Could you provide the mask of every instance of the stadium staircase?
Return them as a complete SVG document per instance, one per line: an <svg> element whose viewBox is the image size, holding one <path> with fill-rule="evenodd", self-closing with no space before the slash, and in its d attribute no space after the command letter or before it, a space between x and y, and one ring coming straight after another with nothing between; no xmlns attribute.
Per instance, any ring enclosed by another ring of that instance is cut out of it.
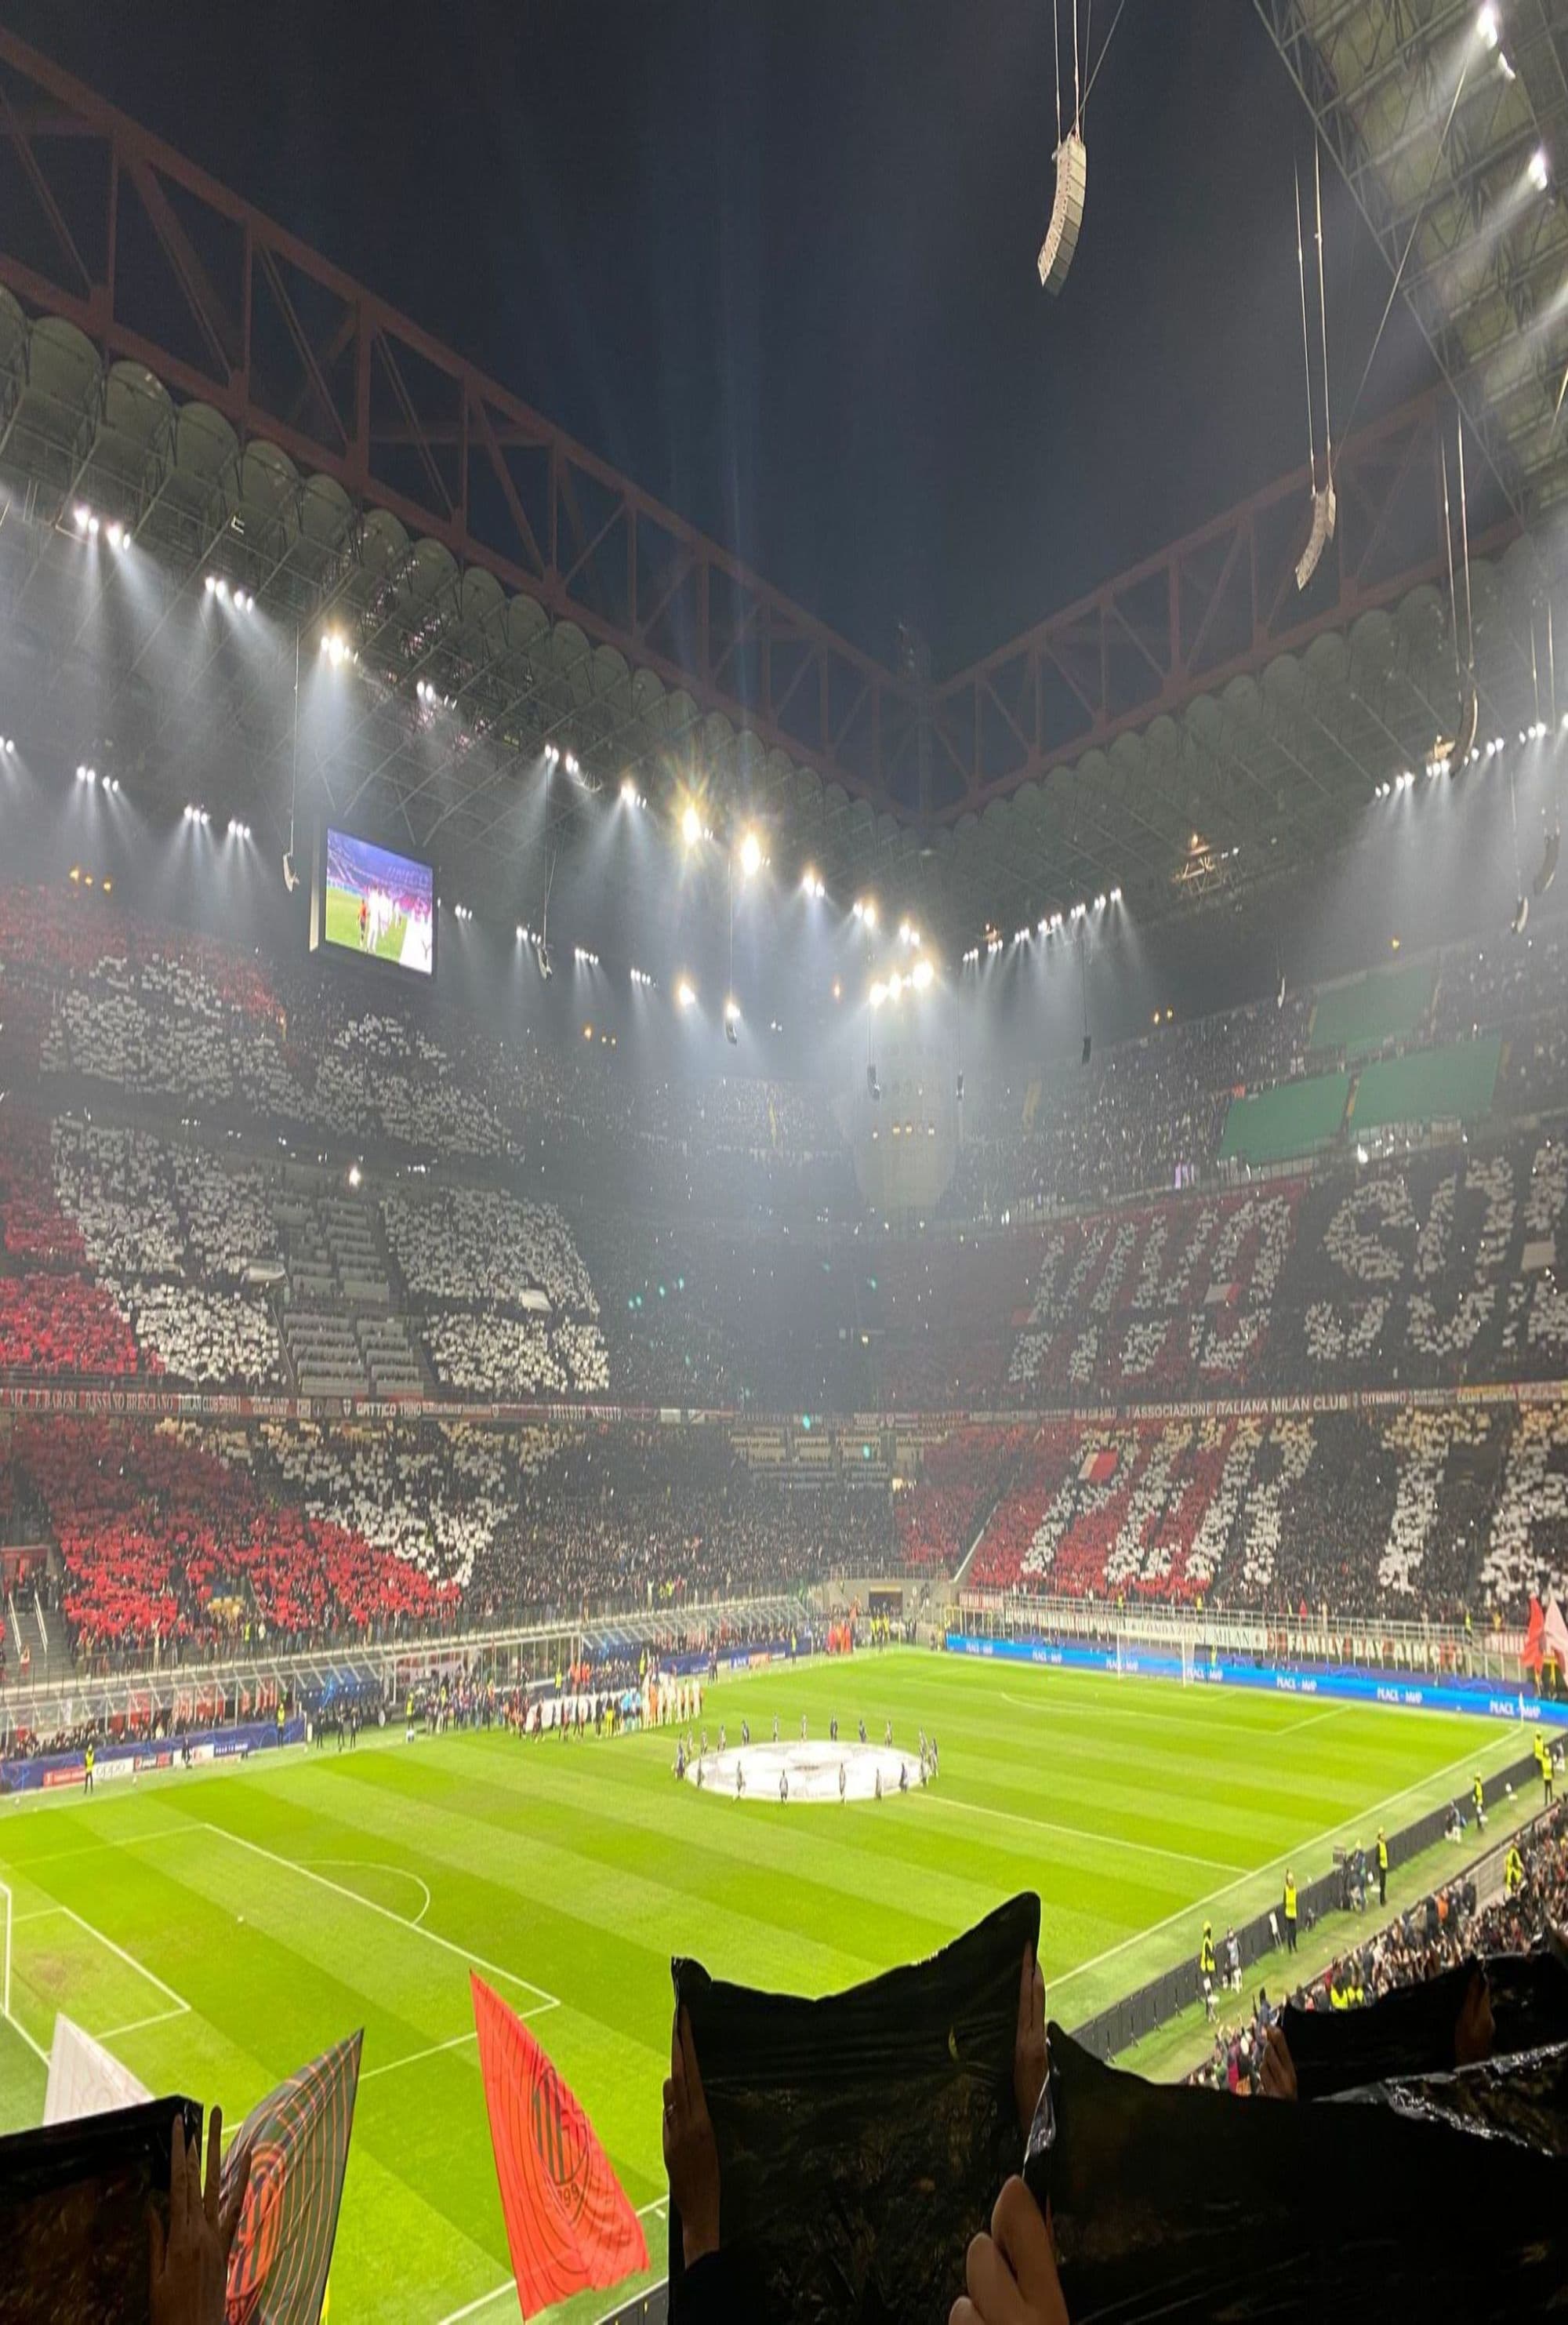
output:
<svg viewBox="0 0 1568 2325"><path fill-rule="evenodd" d="M300 1394L418 1396L429 1393L429 1380L414 1335L396 1309L395 1274L377 1205L341 1192L312 1194L291 1187L274 1208L290 1284L290 1301L281 1319L285 1358Z"/></svg>

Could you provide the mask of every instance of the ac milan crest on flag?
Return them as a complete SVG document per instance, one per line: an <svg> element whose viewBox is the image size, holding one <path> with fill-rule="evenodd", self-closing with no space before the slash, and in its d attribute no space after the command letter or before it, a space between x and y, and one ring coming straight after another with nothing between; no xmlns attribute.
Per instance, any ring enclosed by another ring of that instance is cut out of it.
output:
<svg viewBox="0 0 1568 2325"><path fill-rule="evenodd" d="M1104 1448L1094 1450L1086 1455L1080 1465L1078 1475L1080 1482L1096 1485L1109 1483L1116 1475L1119 1464L1119 1455L1116 1449Z"/></svg>
<svg viewBox="0 0 1568 2325"><path fill-rule="evenodd" d="M273 2090L247 2117L224 2161L223 2185L226 2199L244 2151L251 2154L251 2180L229 2263L226 2325L318 2325L332 2256L355 2100L363 2032L338 2043Z"/></svg>
<svg viewBox="0 0 1568 2325"><path fill-rule="evenodd" d="M509 2247L522 2313L526 2317L583 2290L609 2288L650 2265L641 2226L593 2132L585 2111L528 2028L477 1975L471 1973L479 2056Z"/></svg>

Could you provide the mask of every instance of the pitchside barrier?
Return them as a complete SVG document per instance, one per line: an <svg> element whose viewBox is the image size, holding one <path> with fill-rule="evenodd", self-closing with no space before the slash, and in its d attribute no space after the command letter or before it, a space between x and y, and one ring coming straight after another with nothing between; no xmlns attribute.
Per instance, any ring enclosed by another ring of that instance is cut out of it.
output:
<svg viewBox="0 0 1568 2325"><path fill-rule="evenodd" d="M275 1720L193 1731L187 1737L99 1745L95 1755L95 1783L132 1781L142 1773L171 1769L181 1764L187 1744L191 1765L243 1759L260 1750L305 1741L306 1728L303 1718L287 1719L280 1735ZM85 1779L85 1753L74 1751L0 1759L0 1795L82 1785Z"/></svg>
<svg viewBox="0 0 1568 2325"><path fill-rule="evenodd" d="M1313 1668L1230 1655L1207 1655L1189 1645L1177 1652L1120 1639L1094 1644L1033 1638L995 1638L950 1630L944 1638L947 1652L976 1658L1121 1676L1175 1680L1189 1685L1253 1689L1280 1694L1388 1704L1403 1708L1443 1710L1525 1722L1540 1716L1539 1700L1496 1681L1399 1675L1394 1672L1333 1665Z"/></svg>
<svg viewBox="0 0 1568 2325"><path fill-rule="evenodd" d="M1075 2039L1108 2061L1204 1998L1195 1944L1191 1957L1071 2030ZM1278 1976L1277 2003L1297 1985L1283 1940L1283 1900L1236 1928L1242 1975L1241 2005L1258 1982L1268 1986L1269 1975L1258 1975L1259 1964ZM1370 1935L1388 1925L1374 1904L1357 1915L1349 1903L1347 1868L1342 1864L1315 1877L1297 1883L1299 1925L1303 1931L1337 1913ZM1432 1811L1386 1837L1391 1870L1442 1841L1452 1804ZM1541 1780L1534 1757L1522 1759L1484 1781L1483 1796L1488 1807ZM1477 1880L1478 1900L1484 1903L1483 1871L1497 1850L1497 1844L1434 1875L1433 1891L1470 1876ZM1375 1835L1367 1841L1367 1894L1376 1899ZM1215 1977L1214 1992L1223 2018L1227 1991ZM1194 1930L1202 1919L1202 1901L1194 1909ZM1360 1940L1347 1930L1347 1946ZM1462 1796L1468 1814L1470 1794L1467 1787Z"/></svg>

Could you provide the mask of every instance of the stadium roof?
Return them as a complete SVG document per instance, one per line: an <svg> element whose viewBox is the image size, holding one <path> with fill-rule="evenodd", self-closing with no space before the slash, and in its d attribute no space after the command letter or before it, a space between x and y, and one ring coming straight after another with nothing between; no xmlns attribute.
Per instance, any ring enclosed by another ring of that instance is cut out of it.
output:
<svg viewBox="0 0 1568 2325"><path fill-rule="evenodd" d="M595 803L629 776L657 810L696 792L715 826L765 818L776 863L816 866L842 898L872 885L954 948L1118 885L1143 920L1299 868L1351 834L1379 784L1422 761L1458 717L1437 460L1453 407L1429 393L1335 448L1341 525L1305 594L1293 579L1308 514L1303 470L939 685L881 669L376 298L4 32L0 36L0 480L14 495L0 536L0 579L13 617L2 681L73 757L106 740L176 807L195 792L280 835L287 821L295 641L340 625L361 655L354 712L307 767L337 815L435 855L475 904L527 917L548 845L586 841ZM1521 396L1516 468L1471 479L1471 516L1482 732L1509 733L1536 718L1546 573L1541 533L1521 533L1524 464L1541 498L1557 471ZM186 655L171 685L158 644L196 616L208 572L255 595L272 645L239 672L219 653ZM110 560L84 599L78 507L125 525L138 553L134 601ZM549 741L581 761L585 781L550 783L541 821L540 756ZM1385 12L1296 8L1326 28ZM1417 295L1435 297L1436 270L1424 259ZM1510 96L1498 136L1518 144Z"/></svg>
<svg viewBox="0 0 1568 2325"><path fill-rule="evenodd" d="M1559 421L1568 364L1568 211L1561 194L1568 175L1568 18L1546 0L1257 0L1258 8L1420 326L1443 377L1462 401L1499 486L1521 521L1554 505L1568 492L1568 434Z"/></svg>

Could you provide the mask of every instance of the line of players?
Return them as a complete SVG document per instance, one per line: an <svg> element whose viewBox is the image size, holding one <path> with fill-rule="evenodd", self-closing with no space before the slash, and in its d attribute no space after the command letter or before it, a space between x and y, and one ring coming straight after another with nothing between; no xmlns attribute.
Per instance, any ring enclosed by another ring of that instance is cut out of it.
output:
<svg viewBox="0 0 1568 2325"><path fill-rule="evenodd" d="M688 1768L692 1768L698 1790L704 1788L704 1765L711 1750L707 1729L702 1727L699 1739L689 1729L685 1738L678 1738L673 1772L678 1781L684 1781ZM939 1766L936 1738L918 1728L918 1781L922 1788L936 1780ZM735 1774L735 1798L745 1797L744 1763L737 1756ZM909 1763L900 1757L898 1789L901 1793L909 1791ZM841 1803L847 1799L846 1763L839 1763L838 1786ZM749 1719L742 1718L741 1746L742 1753L752 1742ZM727 1749L727 1726L721 1722L715 1751L722 1755ZM786 1767L779 1774L779 1800L789 1800L789 1774ZM870 1744L864 1716L858 1719L858 1743L863 1747ZM883 1748L895 1749L891 1718L884 1726ZM880 1800L884 1792L880 1765L874 1772L874 1797ZM836 1715L830 1719L829 1740L834 1746L839 1742L839 1724ZM779 1716L772 1716L771 1743L777 1746L781 1741ZM800 1742L808 1742L808 1718L803 1712L800 1722Z"/></svg>

